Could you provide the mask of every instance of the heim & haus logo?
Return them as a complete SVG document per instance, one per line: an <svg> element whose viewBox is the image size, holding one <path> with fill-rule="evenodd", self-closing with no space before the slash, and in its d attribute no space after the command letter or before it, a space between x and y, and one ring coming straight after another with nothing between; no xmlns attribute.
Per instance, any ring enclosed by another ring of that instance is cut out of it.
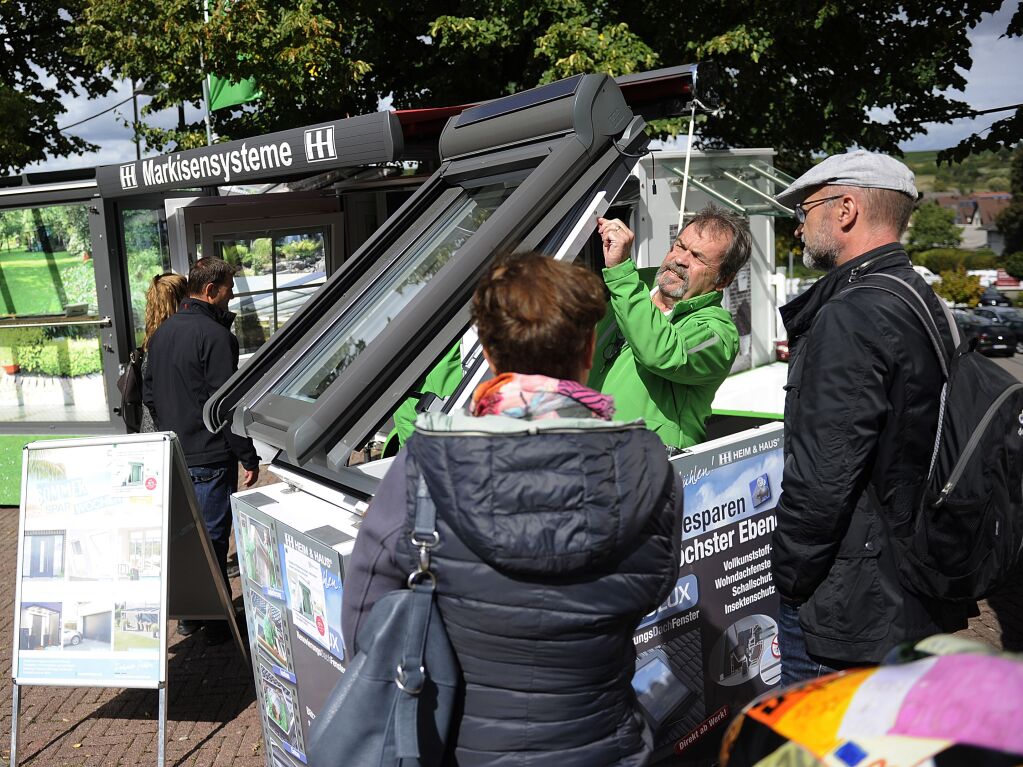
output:
<svg viewBox="0 0 1023 767"><path fill-rule="evenodd" d="M135 163L129 163L131 164L121 165L119 169L120 181L122 189L132 189L138 187L137 174Z"/></svg>
<svg viewBox="0 0 1023 767"><path fill-rule="evenodd" d="M304 130L304 141L305 153L307 162L311 163L332 160L336 160L337 156L334 132L334 125Z"/></svg>

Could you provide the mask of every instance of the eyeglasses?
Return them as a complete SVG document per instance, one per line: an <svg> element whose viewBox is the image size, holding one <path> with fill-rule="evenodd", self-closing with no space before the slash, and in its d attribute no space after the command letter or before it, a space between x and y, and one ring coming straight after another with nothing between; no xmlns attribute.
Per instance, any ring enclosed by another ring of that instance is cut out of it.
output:
<svg viewBox="0 0 1023 767"><path fill-rule="evenodd" d="M798 203L793 206L796 220L799 224L803 224L806 219L808 211L820 204L843 197L845 195L835 195L802 203Z"/></svg>

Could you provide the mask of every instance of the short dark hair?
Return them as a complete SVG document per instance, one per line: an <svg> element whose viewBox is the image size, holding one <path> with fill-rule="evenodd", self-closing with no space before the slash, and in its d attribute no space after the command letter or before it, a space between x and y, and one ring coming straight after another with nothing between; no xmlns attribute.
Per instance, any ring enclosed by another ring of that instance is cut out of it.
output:
<svg viewBox="0 0 1023 767"><path fill-rule="evenodd" d="M188 276L187 287L189 295L201 295L207 285L212 284L220 285L226 284L228 279L233 279L238 268L218 258L209 257L200 259L190 268Z"/></svg>
<svg viewBox="0 0 1023 767"><path fill-rule="evenodd" d="M683 231L692 226L701 234L708 227L715 233L729 238L729 244L719 266L719 280L730 280L749 262L752 246L752 237L747 217L709 204L698 212L684 224Z"/></svg>
<svg viewBox="0 0 1023 767"><path fill-rule="evenodd" d="M890 189L867 187L855 187L839 185L828 185L829 193L856 195L865 213L869 226L893 230L901 237L907 229L918 200L903 192ZM830 208L837 200L832 200L826 203Z"/></svg>
<svg viewBox="0 0 1023 767"><path fill-rule="evenodd" d="M583 266L559 261L540 253L519 254L499 255L479 283L472 300L471 314L481 341L498 373L539 374L561 379L571 379L578 375L581 362L595 327L607 310L603 280Z"/></svg>

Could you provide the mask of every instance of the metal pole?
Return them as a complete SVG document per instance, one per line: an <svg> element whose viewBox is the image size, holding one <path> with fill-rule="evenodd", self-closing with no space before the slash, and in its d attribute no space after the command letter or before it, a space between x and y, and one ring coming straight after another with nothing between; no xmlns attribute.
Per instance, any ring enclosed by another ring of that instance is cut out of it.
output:
<svg viewBox="0 0 1023 767"><path fill-rule="evenodd" d="M204 58L200 47L200 62L203 79L203 95L205 110L205 120L207 145L212 146L212 119L210 107L210 96L209 77L206 72ZM209 18L208 4L207 0L202 0L204 24L208 24Z"/></svg>
<svg viewBox="0 0 1023 767"><path fill-rule="evenodd" d="M20 686L15 680L13 682L12 725L10 751L10 767L17 767L17 742L20 702L21 690Z"/></svg>
<svg viewBox="0 0 1023 767"><path fill-rule="evenodd" d="M138 111L136 87L133 79L130 80L132 91L133 113L133 126L134 140L137 160L141 160L140 143L138 133L138 124L139 120Z"/></svg>
<svg viewBox="0 0 1023 767"><path fill-rule="evenodd" d="M790 216L794 214L793 209L783 205L775 200L772 196L764 192L755 186L749 183L740 177L727 171L722 171L722 175L731 180L738 185L763 199L772 207Z"/></svg>
<svg viewBox="0 0 1023 767"><path fill-rule="evenodd" d="M157 755L158 763L157 767L164 767L165 763L166 718L166 708L167 698L166 683L161 683L158 690L159 701L158 724L158 732ZM166 622L164 627L166 629Z"/></svg>
<svg viewBox="0 0 1023 767"><path fill-rule="evenodd" d="M691 105L691 111L690 120L688 128L688 140L685 157L684 170L682 176L683 182L682 186L681 201L678 219L677 231L680 235L684 227L684 223L687 198L691 155L694 136L696 100L694 95Z"/></svg>

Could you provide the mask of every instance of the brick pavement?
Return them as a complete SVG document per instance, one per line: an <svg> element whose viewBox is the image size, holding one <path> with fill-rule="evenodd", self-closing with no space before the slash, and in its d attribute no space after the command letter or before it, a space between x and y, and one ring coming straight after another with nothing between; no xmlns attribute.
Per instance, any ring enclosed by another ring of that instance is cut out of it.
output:
<svg viewBox="0 0 1023 767"><path fill-rule="evenodd" d="M176 635L172 621L169 639L166 764L201 767L263 767L265 760L251 667L243 662L233 642L207 648L200 635L186 638ZM156 765L157 691L98 688L24 687L22 694L18 755L20 764L69 767L99 767L103 765ZM4 669L0 690L0 758L9 761L12 690L10 679L18 521L18 508L0 508L0 669ZM239 610L243 601L235 578L233 596Z"/></svg>

